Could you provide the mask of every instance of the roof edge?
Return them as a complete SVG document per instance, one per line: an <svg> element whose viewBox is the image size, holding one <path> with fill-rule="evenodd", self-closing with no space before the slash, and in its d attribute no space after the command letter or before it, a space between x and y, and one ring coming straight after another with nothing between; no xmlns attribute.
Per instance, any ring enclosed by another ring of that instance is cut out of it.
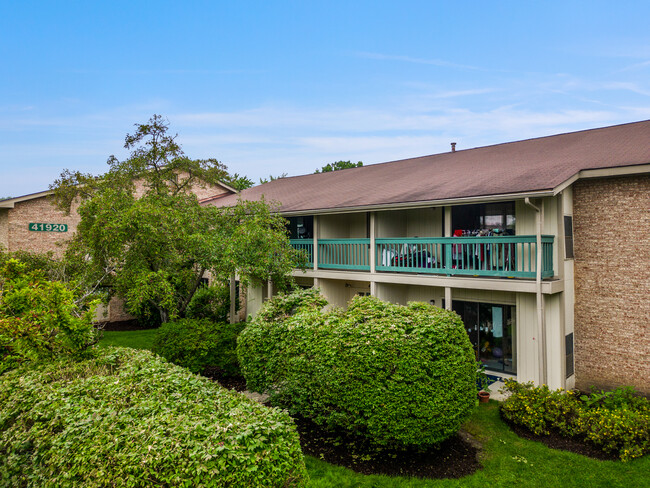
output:
<svg viewBox="0 0 650 488"><path fill-rule="evenodd" d="M389 204L381 204L361 206L333 208L315 209L295 211L275 212L287 216L316 215L332 214L355 213L361 211L371 211L394 210L410 209L458 204L467 204L487 202L517 199L522 199L527 197L538 198L548 196L554 196L553 190L538 190L538 191L515 193L488 195L468 197L444 199L419 201L415 202L404 202Z"/></svg>
<svg viewBox="0 0 650 488"><path fill-rule="evenodd" d="M14 208L16 202L18 203L48 196L54 192L51 190L47 190L41 192L25 195L4 200L0 201L0 208Z"/></svg>
<svg viewBox="0 0 650 488"><path fill-rule="evenodd" d="M650 163L627 166L615 166L606 168L602 168L581 170L563 182L556 186L553 190L553 195L556 195L580 179L596 178L601 177L611 177L631 175L637 174L650 173Z"/></svg>

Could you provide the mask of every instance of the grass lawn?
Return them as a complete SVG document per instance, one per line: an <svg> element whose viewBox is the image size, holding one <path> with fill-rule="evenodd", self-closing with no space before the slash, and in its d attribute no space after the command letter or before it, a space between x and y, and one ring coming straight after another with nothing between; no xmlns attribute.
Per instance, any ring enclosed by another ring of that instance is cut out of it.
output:
<svg viewBox="0 0 650 488"><path fill-rule="evenodd" d="M625 463L596 460L572 453L550 449L540 443L519 438L500 420L497 401L490 402L479 406L464 427L469 432L482 442L484 447L481 461L484 468L473 475L456 480L426 480L380 476L368 476L355 473L347 469L332 465L307 455L306 462L311 480L309 488L407 488L450 487L538 487L551 488L560 487L593 488L619 487L626 488L650 486L650 456ZM112 345L139 348L150 348L155 334L155 330L122 332L105 332L99 347Z"/></svg>
<svg viewBox="0 0 650 488"><path fill-rule="evenodd" d="M150 349L152 348L157 329L143 329L145 330L127 331L104 331L102 340L99 343L99 347L119 346L124 347L130 347L136 349Z"/></svg>

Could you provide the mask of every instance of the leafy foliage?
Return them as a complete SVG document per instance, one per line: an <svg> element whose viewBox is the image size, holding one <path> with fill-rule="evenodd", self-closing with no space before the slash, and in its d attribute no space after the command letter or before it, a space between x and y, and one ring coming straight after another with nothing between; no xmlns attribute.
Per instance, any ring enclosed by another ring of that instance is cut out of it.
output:
<svg viewBox="0 0 650 488"><path fill-rule="evenodd" d="M103 351L97 358L80 362L59 362L11 372L0 376L0 485L16 487L33 486L107 486L124 487L183 486L224 487L228 486L297 487L305 485L307 477L297 434L291 418L284 412L265 407L145 351L112 348Z"/></svg>
<svg viewBox="0 0 650 488"><path fill-rule="evenodd" d="M280 175L276 176L271 175L270 174L268 178L260 178L259 180L260 184L263 184L268 183L275 180L285 178L289 175L285 172Z"/></svg>
<svg viewBox="0 0 650 488"><path fill-rule="evenodd" d="M359 160L356 164L349 161L335 161L337 162L327 164L320 169L316 169L315 173L322 173L336 171L349 168L362 167L363 163Z"/></svg>
<svg viewBox="0 0 650 488"><path fill-rule="evenodd" d="M243 374L250 389L269 392L273 403L310 418L320 425L345 429L354 434L364 436L376 445L398 447L436 444L456 433L476 404L476 370L473 352L460 318L454 313L424 304L411 303L408 307L389 304L372 297L356 297L345 312L337 309L327 312L319 310L326 301L312 291L302 291L295 295L280 295L270 300L239 336L237 350Z"/></svg>
<svg viewBox="0 0 650 488"><path fill-rule="evenodd" d="M153 351L179 366L183 366L196 373L201 373L208 367L216 367L220 369L227 375L235 375L239 373L238 361L235 350L236 346L236 338L243 328L245 324L215 323L207 319L181 319L181 320L164 324L158 329L154 343Z"/></svg>
<svg viewBox="0 0 650 488"><path fill-rule="evenodd" d="M247 177L243 175L239 175L238 173L235 173L231 175L227 175L221 180L226 184L238 191L240 191L254 186L254 181Z"/></svg>
<svg viewBox="0 0 650 488"><path fill-rule="evenodd" d="M186 309L186 317L194 319L208 319L214 322L227 322L229 318L230 306L230 289L228 283L214 283L207 287L201 287L196 291ZM236 303L235 310L239 310L239 301L237 298Z"/></svg>
<svg viewBox="0 0 650 488"><path fill-rule="evenodd" d="M0 269L0 374L26 361L35 361L49 359L64 355L79 355L91 345L97 342L96 332L92 324L92 303L90 310L83 310L75 302L75 294L62 283L47 280L43 272L36 270L28 271L26 264L14 259L8 259Z"/></svg>
<svg viewBox="0 0 650 488"><path fill-rule="evenodd" d="M146 318L152 309L158 312L161 323L183 316L205 273L209 270L216 280L228 280L236 271L245 281L264 281L271 278L281 285L288 281L291 270L300 263L299 254L290 246L283 218L272 212L265 202L240 202L233 207L221 208L200 205L192 190L195 185L215 184L227 175L224 165L213 159L193 160L186 157L174 137L167 134L168 124L156 115L146 124L137 125L136 134L126 136L125 148L131 149L130 158L122 162L113 156L108 159L109 171L100 178L66 171L54 185L56 198L60 206L68 210L77 202L81 220L67 250L66 259L75 262L85 261L87 273L86 288L102 287L124 298L129 312Z"/></svg>
<svg viewBox="0 0 650 488"><path fill-rule="evenodd" d="M537 435L546 435L554 430L565 436L586 438L606 451L616 453L625 461L641 456L650 451L650 403L647 398L636 396L632 388L620 388L610 392L595 392L590 395L581 395L577 391L550 390L546 384L536 388L532 383L520 384L514 381L507 381L504 389L512 394L501 406L502 416L515 424L521 425Z"/></svg>

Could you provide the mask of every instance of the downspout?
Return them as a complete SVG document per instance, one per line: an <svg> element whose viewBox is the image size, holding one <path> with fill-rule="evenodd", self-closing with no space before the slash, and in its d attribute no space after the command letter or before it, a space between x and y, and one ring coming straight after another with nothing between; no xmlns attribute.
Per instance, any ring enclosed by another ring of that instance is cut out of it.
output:
<svg viewBox="0 0 650 488"><path fill-rule="evenodd" d="M543 221L543 203L539 208L531 203L529 197L525 197L525 204L535 210L536 214L536 286L537 324L539 367L540 371L539 376L539 384L547 384L546 357L546 333L544 311L544 305L542 291L542 244L541 240Z"/></svg>

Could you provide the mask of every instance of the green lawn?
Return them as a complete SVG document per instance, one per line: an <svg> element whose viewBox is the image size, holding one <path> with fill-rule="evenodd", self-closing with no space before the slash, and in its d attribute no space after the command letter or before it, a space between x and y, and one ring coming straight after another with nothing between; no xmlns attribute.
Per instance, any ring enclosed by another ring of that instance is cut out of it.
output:
<svg viewBox="0 0 650 488"><path fill-rule="evenodd" d="M650 455L627 463L608 461L600 461L567 452L552 450L539 443L519 438L500 420L497 403L490 400L490 404L481 404L464 427L484 444L482 462L484 468L473 475L456 480L426 480L380 476L369 476L357 474L347 469L331 465L312 457L305 457L311 480L309 488L407 488L450 487L534 487L553 488L558 487L595 488L618 487L625 488L650 486ZM112 345L139 348L150 348L155 334L155 329L129 332L105 332L99 347Z"/></svg>
<svg viewBox="0 0 650 488"><path fill-rule="evenodd" d="M126 331L103 331L103 337L99 344L99 347L119 346L126 347L130 347L136 349L151 349L152 347L157 329L144 329L146 330Z"/></svg>

